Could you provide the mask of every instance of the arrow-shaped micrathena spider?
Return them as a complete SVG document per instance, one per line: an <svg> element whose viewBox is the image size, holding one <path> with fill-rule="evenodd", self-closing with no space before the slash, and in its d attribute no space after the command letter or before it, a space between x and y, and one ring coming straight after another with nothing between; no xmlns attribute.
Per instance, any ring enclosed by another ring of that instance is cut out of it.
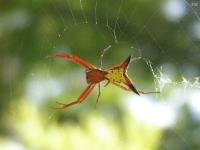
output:
<svg viewBox="0 0 200 150"><path fill-rule="evenodd" d="M86 68L86 80L88 84L88 85L76 100L70 103L66 104L61 103L57 102L59 106L55 108L61 109L65 109L72 105L78 104L84 101L97 84L99 89L98 92L98 96L96 102L97 105L101 92L100 91L100 82L104 81L108 81L107 82L105 86L109 84L110 83L126 91L132 91L138 95L143 94L158 93L160 92L145 92L137 90L130 78L128 77L127 73L127 69L130 62L136 60L140 59L140 57L136 58L132 58L132 56L130 56L124 61L120 63L114 65L106 69L102 69L102 60L105 52L110 46L109 46L101 52L99 63L99 67L98 68L92 65L76 56L69 54L65 53L49 55L48 57L58 58L62 58L67 59L75 63L80 65L85 68Z"/></svg>

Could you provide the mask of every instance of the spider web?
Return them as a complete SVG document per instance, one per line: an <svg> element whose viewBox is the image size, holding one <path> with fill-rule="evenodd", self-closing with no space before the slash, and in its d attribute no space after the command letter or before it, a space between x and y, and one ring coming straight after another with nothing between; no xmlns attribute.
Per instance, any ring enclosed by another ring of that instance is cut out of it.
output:
<svg viewBox="0 0 200 150"><path fill-rule="evenodd" d="M58 43L63 40L65 35L69 33L66 31L75 30L80 27L88 24L92 24L99 30L102 28L110 34L107 35L112 37L110 41L106 39L105 44L98 50L100 50L110 45L111 46L120 47L121 42L127 42L133 44L131 45L126 44L130 47L127 51L135 54L143 59L149 67L150 71L151 71L155 81L156 87L159 91L163 90L166 84L172 84L175 86L181 85L185 88L199 88L199 77L197 76L190 78L184 77L183 73L180 71L181 76L181 80L179 81L170 78L168 74L163 72L163 68L162 64L158 66L154 66L153 56L146 56L146 53L141 44L138 40L138 36L131 32L129 35L129 37L131 33L131 38L126 39L125 34L127 34L127 27L132 23L130 18L134 17L135 10L138 6L134 6L128 17L126 12L122 11L123 6L125 2L122 0L116 3L118 9L114 10L115 16L114 20L109 20L111 15L113 14L109 14L110 5L105 10L104 16L99 16L99 11L101 11L100 6L101 8L101 3L106 3L96 0L90 2L86 0L80 0L75 2L79 4L76 9L79 9L81 13L77 15L73 10L74 8L72 5L73 2L69 0L66 0L66 10L60 11L57 7L55 2L52 2L52 6L53 6L58 15L58 21L62 22L63 27L57 28L57 40L52 45L52 49L56 49L63 48L62 45L64 43ZM148 25L155 20L152 18L160 13L159 10L161 8L157 8L150 13L148 19L141 25L139 33L145 32L157 49L164 57L168 58L172 61L173 65L180 68L181 67L179 63L174 56L168 54L167 50L159 44L159 42L153 32L149 29ZM198 13L198 11L196 11L194 6L199 6L197 1L192 2L184 0L184 4L189 14L193 15L197 22L200 20ZM93 14L87 14L87 10L86 6L88 2L92 6ZM192 43L192 46L198 48L198 45L194 43L192 38L188 33L188 41ZM126 24L120 25L119 21L123 16ZM180 28L181 32L185 33L187 32L180 24ZM101 36L105 37L106 35L100 31ZM67 21L70 18L72 22L68 23ZM69 18L66 17L67 12L69 13ZM91 17L87 16L90 15Z"/></svg>
<svg viewBox="0 0 200 150"><path fill-rule="evenodd" d="M119 60L130 54L134 55L136 57L142 57L141 62L135 65L141 67L146 67L149 72L149 76L153 78L147 83L151 83L146 90L150 89L154 91L159 91L162 93L152 96L144 96L145 99L141 98L137 99L144 102L149 101L148 99L159 104L165 103L167 107L171 107L170 110L175 114L168 117L175 118L164 124L150 121L150 123L157 125L165 129L172 128L179 120L177 122L178 115L183 105L187 104L189 107L196 120L200 120L198 116L200 113L200 108L197 99L198 99L200 86L200 78L196 68L192 66L194 74L190 74L191 69L191 65L187 66L187 62L191 60L191 56L185 57L185 61L181 62L170 52L159 42L158 34L151 30L152 28L152 22L156 22L156 18L160 15L162 6L172 2L171 0L161 3L152 10L150 12L147 18L141 23L134 22L134 16L136 19L139 7L138 5L133 5L130 10L125 11L126 6L127 4L125 0L113 1L113 3L97 0L92 1L86 0L79 0L75 1L69 0L65 0L65 6L60 6L58 1L51 1L51 5L55 14L55 20L47 21L46 28L55 27L57 40L50 43L49 44L50 38L45 36L46 40L42 46L51 45L47 47L52 49L52 53L58 53L62 51L79 54L87 53L91 53L92 46L84 45L87 40L84 41L84 37L91 26L96 33L97 41L100 40L97 47L100 50L110 45L111 49L107 52L109 56L105 56L105 66L114 63L108 60L110 59ZM193 53L196 54L199 47L194 41L195 37L188 33L187 26L183 26L185 20L183 18L188 14L193 19L192 22L197 22L197 27L200 31L198 24L200 20L198 12L200 5L197 1L192 2L185 0L181 2L177 0L185 9L185 14L176 18L171 17L167 18L179 26L179 32L187 36L187 40L195 50ZM192 150L193 148L187 138L178 132L176 128L171 130L184 145ZM47 76L52 73L52 69L53 63L47 66ZM72 42L69 36L76 37L80 37L81 41ZM69 84L73 82L69 81L74 77L74 72L71 74L67 74L69 80L65 81ZM78 83L82 83L84 79L80 75L79 71L76 73L79 79ZM58 90L56 94L51 96L58 95L66 90L67 86L62 90ZM128 100L128 105L135 105L141 103L133 103ZM94 64L98 57L94 58L89 56ZM161 62L158 61L158 56L166 59ZM133 25L138 30L136 35L134 29L130 29ZM141 78L136 78L136 82L139 86ZM137 112L133 112L133 114L136 118L141 116L137 116ZM48 18L48 12L43 8L44 12ZM141 41L141 36L146 37L144 41ZM60 25L56 25L56 21L60 22ZM117 56L113 59L110 55ZM186 72L182 67L187 67ZM149 51L148 48L148 44L151 45ZM134 69L137 70L142 73L141 69ZM134 72L138 77L139 73ZM52 80L52 85L56 86ZM131 112L134 107L131 107L130 110ZM144 119L140 119L148 124ZM114 11L112 8L111 4L113 4ZM71 35L75 32L76 36ZM107 6L103 4L107 2ZM80 30L80 34L76 32ZM143 45L145 41L147 45ZM126 51L122 50L126 47ZM62 78L67 75L65 73ZM131 100L136 96L132 96ZM127 107L126 103L123 107ZM167 145L163 145L166 149ZM183 62L186 65L182 65ZM152 84L151 81L155 81ZM80 50L75 50L76 48Z"/></svg>

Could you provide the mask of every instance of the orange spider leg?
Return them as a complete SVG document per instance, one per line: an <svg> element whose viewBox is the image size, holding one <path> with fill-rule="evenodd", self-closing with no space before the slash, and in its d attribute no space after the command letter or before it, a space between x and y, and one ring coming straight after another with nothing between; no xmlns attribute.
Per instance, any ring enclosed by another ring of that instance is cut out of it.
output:
<svg viewBox="0 0 200 150"><path fill-rule="evenodd" d="M58 105L59 103L60 107L56 107L56 109L65 109L70 106L75 104L80 103L85 100L85 99L90 93L95 86L97 84L90 83L92 84L89 84L77 99L77 100L68 104L65 104L57 102Z"/></svg>
<svg viewBox="0 0 200 150"><path fill-rule="evenodd" d="M61 53L63 54L58 54L50 55L47 57L60 58L64 58L74 62L75 63L80 65L88 69L93 69L97 68L83 60L76 56L65 53Z"/></svg>
<svg viewBox="0 0 200 150"><path fill-rule="evenodd" d="M79 102L80 103L84 101L87 96L88 96L95 86L97 84L92 83L88 91L86 91L82 98ZM83 91L83 93L84 93L84 92Z"/></svg>

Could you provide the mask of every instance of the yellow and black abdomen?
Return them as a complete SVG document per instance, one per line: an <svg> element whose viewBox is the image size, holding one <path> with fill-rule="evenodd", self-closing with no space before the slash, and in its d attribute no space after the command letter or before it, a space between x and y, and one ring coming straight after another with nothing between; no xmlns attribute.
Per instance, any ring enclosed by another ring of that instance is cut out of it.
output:
<svg viewBox="0 0 200 150"><path fill-rule="evenodd" d="M107 74L104 76L109 80L111 81L109 82L119 82L117 83L125 82L126 81L124 75L124 69L122 68L116 68L108 70L107 69Z"/></svg>

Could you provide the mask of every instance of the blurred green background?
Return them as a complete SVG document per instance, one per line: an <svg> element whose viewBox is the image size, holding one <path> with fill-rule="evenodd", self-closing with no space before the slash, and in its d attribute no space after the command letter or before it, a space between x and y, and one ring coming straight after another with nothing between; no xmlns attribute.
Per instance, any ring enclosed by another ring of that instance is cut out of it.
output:
<svg viewBox="0 0 200 150"><path fill-rule="evenodd" d="M0 150L7 150L103 150L123 150L177 150L200 149L200 73L200 54L199 50L200 42L200 2L196 0L118 0L42 0L25 0L11 1L0 0L0 67L1 71L0 78ZM138 96L131 92L127 92L110 85L102 88L100 100L96 108L94 107L98 92L96 88L81 105L72 106L66 110L56 110L52 108L56 101L68 103L76 99L87 85L85 79L85 69L67 60L47 58L46 55L65 52L78 56L94 65L98 64L100 51L111 45L104 58L103 69L123 60L128 56L140 57L144 59L132 63L129 68L128 73L133 80L137 88L144 91L161 91L161 94Z"/></svg>

